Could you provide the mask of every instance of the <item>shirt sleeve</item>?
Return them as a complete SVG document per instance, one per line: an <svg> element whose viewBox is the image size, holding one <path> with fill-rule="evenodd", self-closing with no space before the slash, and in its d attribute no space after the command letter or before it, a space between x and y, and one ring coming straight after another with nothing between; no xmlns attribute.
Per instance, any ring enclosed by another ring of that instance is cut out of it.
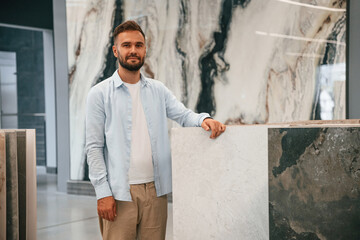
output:
<svg viewBox="0 0 360 240"><path fill-rule="evenodd" d="M177 100L173 93L167 88L164 85L164 91L167 117L175 121L184 127L200 127L202 123L205 118L210 118L210 115L207 113L195 113L191 110L185 107L184 104Z"/></svg>
<svg viewBox="0 0 360 240"><path fill-rule="evenodd" d="M90 180L94 187L96 194L97 200L109 196L113 196L107 179L107 171L104 156L105 135L104 134L105 118L104 103L103 96L100 90L95 88L92 88L89 93L87 98L86 109L86 150L87 160L89 167L89 176Z"/></svg>

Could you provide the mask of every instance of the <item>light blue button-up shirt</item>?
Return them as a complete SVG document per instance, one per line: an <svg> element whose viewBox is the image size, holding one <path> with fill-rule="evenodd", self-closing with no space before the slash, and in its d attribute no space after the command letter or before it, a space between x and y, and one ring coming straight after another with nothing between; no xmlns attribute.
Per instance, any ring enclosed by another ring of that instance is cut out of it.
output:
<svg viewBox="0 0 360 240"><path fill-rule="evenodd" d="M91 88L87 98L86 123L86 146L87 160L89 167L89 177L95 189L97 199L112 196L117 200L124 201L131 201L130 188L128 174L130 163L132 124L132 102L130 94L127 88L116 71L111 77L103 81ZM205 118L210 117L207 113L197 114L187 108L180 102L175 97L160 81L147 78L141 75L140 94L142 104L147 123L151 143L154 178L157 196L165 195L172 191L171 164L171 156L167 122L167 118L174 120L184 127L199 127Z"/></svg>

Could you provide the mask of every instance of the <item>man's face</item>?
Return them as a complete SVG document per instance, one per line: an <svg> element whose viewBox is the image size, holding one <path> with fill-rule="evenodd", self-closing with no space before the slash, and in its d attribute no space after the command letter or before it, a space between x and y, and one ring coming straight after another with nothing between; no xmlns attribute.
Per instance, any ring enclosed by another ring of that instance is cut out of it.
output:
<svg viewBox="0 0 360 240"><path fill-rule="evenodd" d="M143 66L146 53L145 39L142 34L138 31L126 31L121 33L116 37L113 49L114 56L118 59L120 65L124 68L130 71L137 71Z"/></svg>

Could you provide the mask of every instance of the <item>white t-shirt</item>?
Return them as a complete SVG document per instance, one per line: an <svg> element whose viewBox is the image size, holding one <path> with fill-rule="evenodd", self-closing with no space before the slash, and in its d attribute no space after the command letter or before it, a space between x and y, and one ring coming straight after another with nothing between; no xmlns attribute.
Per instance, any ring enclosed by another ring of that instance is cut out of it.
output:
<svg viewBox="0 0 360 240"><path fill-rule="evenodd" d="M128 175L129 175L129 184L139 184L154 181L153 165L152 160L152 155L150 139L148 131L147 123L144 112L140 97L140 81L135 84L124 83L128 89L130 93L132 100L132 131L131 148L130 167Z"/></svg>

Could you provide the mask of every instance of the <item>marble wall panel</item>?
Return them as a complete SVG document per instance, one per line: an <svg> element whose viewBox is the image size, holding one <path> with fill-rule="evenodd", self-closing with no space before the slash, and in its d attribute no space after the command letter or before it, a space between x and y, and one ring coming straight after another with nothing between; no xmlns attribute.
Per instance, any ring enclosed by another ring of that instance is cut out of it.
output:
<svg viewBox="0 0 360 240"><path fill-rule="evenodd" d="M248 124L255 123L288 122L321 118L321 113L327 111L332 118L337 119L345 118L345 62L346 0L311 0L301 1L275 0L271 1L259 0L203 0L159 1L103 0L83 1L67 0L70 91L71 160L71 179L84 179L86 174L84 146L85 142L84 112L86 96L91 86L111 75L117 67L111 49L111 30L121 22L128 19L134 19L141 25L147 37L147 58L141 73L164 82L186 106L198 112L209 112L217 119L229 124L244 123ZM325 97L320 102L320 95Z"/></svg>
<svg viewBox="0 0 360 240"><path fill-rule="evenodd" d="M334 101L337 102L342 102L344 98L345 100L346 94L346 85L344 81L338 81L334 83L334 90L333 95L334 93ZM334 109L334 119L344 119L344 116L346 116L346 104L335 104Z"/></svg>
<svg viewBox="0 0 360 240"><path fill-rule="evenodd" d="M360 127L339 127L325 128L280 128L269 129L269 207L270 239L337 239L360 239Z"/></svg>
<svg viewBox="0 0 360 240"><path fill-rule="evenodd" d="M6 143L5 134L4 132L0 132L0 229L3 229L0 233L0 240L5 240L6 238Z"/></svg>
<svg viewBox="0 0 360 240"><path fill-rule="evenodd" d="M84 174L84 167L85 156L84 152L85 134L85 127L84 123L85 111L85 103L87 94L92 85L94 85L101 76L105 66L107 52L111 34L114 14L115 4L115 0L105 0L86 1L66 0L67 14L68 54L70 94L70 132L71 136L70 140L71 152L71 178L76 179L82 178Z"/></svg>
<svg viewBox="0 0 360 240"><path fill-rule="evenodd" d="M345 9L346 1L301 1L302 6L289 4L296 1L249 1L245 8L237 8L233 10L224 58L230 65L229 70L220 75L214 86L216 105L216 117L224 122L230 118L246 123L252 123L281 122L299 120L320 119L317 112L320 92L325 89L333 96L333 89L332 84L337 81L344 81L345 77L332 80L329 68L320 71L323 65L334 65L345 62L345 26L346 22ZM345 98L341 98L335 105L345 106ZM345 66L340 66L341 71L345 76ZM329 10L322 10L315 7L329 7ZM346 118L342 114L340 118Z"/></svg>
<svg viewBox="0 0 360 240"><path fill-rule="evenodd" d="M17 140L16 131L6 132L6 188L7 192L6 199L6 205L7 209L6 210L7 214L6 223L6 233L7 239L12 239L16 240L19 239L19 221L18 198L18 176L17 153Z"/></svg>
<svg viewBox="0 0 360 240"><path fill-rule="evenodd" d="M252 239L269 239L268 215L267 138L267 126L245 126L243 127L228 127L226 133L215 140L209 139L209 133L199 128L188 128L184 129L176 128L172 130L173 203L173 227L174 239L182 240L199 239Z"/></svg>

